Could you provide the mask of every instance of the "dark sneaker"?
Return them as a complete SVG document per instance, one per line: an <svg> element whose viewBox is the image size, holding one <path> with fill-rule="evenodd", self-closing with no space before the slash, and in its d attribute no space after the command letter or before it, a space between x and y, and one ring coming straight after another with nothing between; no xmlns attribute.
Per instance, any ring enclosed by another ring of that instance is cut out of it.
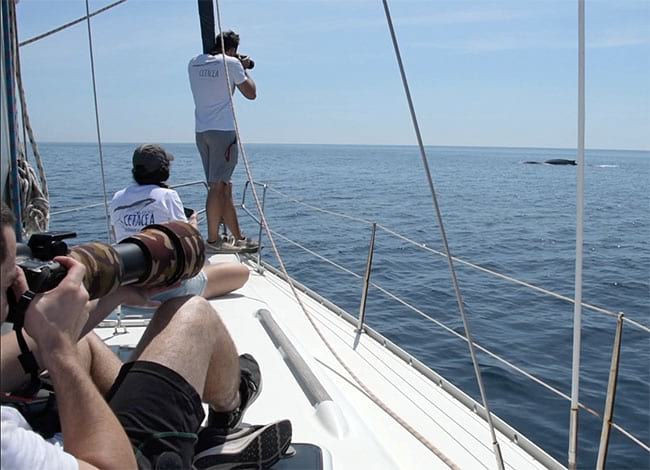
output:
<svg viewBox="0 0 650 470"><path fill-rule="evenodd" d="M282 420L263 426L244 426L225 434L221 434L217 428L205 428L199 432L199 439L195 447L195 454L192 466L197 469L223 470L230 469L264 469L269 468L277 462L286 452L291 442L292 430L290 421Z"/></svg>
<svg viewBox="0 0 650 470"><path fill-rule="evenodd" d="M242 421L245 410L255 401L261 392L262 386L262 379L259 365L252 355L246 353L239 356L240 374L241 374L239 390L240 400L240 404L235 410L228 412L217 412L211 409L209 410L207 426L213 428L219 428L223 430L233 429L239 426Z"/></svg>

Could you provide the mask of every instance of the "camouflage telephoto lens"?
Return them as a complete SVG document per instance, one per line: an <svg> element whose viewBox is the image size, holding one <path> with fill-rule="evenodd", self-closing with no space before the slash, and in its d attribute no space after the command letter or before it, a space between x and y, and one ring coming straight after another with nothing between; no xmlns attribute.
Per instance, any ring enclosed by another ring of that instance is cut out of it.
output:
<svg viewBox="0 0 650 470"><path fill-rule="evenodd" d="M88 291L91 299L99 298L116 290L119 286L130 285L145 287L156 287L169 286L197 275L203 267L205 260L204 244L200 232L188 223L176 221L146 227L140 232L114 245L95 242L79 245L72 248L69 255L86 266L86 274L84 278L84 285Z"/></svg>
<svg viewBox="0 0 650 470"><path fill-rule="evenodd" d="M147 226L139 233L122 241L117 246L124 244L134 244L140 247L147 257L147 269L145 274L135 281L134 285L150 287L169 286L186 279L196 276L201 270L205 262L205 253L203 240L198 230L188 223L179 221L173 221L165 223Z"/></svg>

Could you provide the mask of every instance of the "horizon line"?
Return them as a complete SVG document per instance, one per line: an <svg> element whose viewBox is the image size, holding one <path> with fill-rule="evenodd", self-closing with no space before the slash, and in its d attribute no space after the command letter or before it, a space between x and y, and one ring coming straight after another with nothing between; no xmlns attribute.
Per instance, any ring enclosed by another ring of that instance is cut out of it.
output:
<svg viewBox="0 0 650 470"><path fill-rule="evenodd" d="M418 147L418 144L381 144L359 143L322 143L312 142L308 143L292 142L248 142L243 145L292 145L335 146L360 146L397 147ZM516 146L494 145L464 145L442 144L425 144L424 147L446 147L469 148L522 149L563 150L569 150L576 151L577 147L532 146ZM585 147L585 150L621 151L640 152L650 152L650 147L646 148L607 148ZM41 144L81 144L86 145L97 144L97 141L56 141L42 140ZM102 144L139 145L144 141L102 141ZM153 143L168 145L196 145L195 142L184 142L158 141Z"/></svg>

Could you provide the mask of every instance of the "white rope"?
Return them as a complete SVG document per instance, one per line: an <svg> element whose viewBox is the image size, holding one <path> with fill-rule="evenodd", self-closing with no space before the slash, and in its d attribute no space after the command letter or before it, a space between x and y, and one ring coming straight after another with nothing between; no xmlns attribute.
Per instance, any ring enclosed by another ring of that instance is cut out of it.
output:
<svg viewBox="0 0 650 470"><path fill-rule="evenodd" d="M35 233L39 233L47 230L48 223L49 203L48 199L42 191L35 173L33 169L29 164L23 154L22 148L17 162L19 179L21 212L23 229L27 237Z"/></svg>
<svg viewBox="0 0 650 470"><path fill-rule="evenodd" d="M585 160L584 156L585 138L585 34L584 25L585 5L584 0L578 0L578 129L577 144L578 148L577 165L576 218L576 247L575 276L575 292L572 363L571 406L570 417L568 458L568 465L570 470L574 470L577 465L578 441L578 424L579 418L578 413L580 366L581 335L583 246L584 194L584 168Z"/></svg>
<svg viewBox="0 0 650 470"><path fill-rule="evenodd" d="M249 162L242 141L235 110L234 99L229 92L229 97L239 149L241 153L248 180L251 184L251 190L260 217L260 221L268 238L281 270L285 277L299 306L323 343L338 362L362 389L370 399L437 456L449 467L453 469L460 468L454 463L421 434L401 418L376 396L344 362L328 341L303 303L290 277L277 247L261 205L260 199L255 188ZM216 5L217 21L221 43L221 49L224 56L224 66L228 90L233 89L225 58L225 50L222 30L219 0L215 0Z"/></svg>
<svg viewBox="0 0 650 470"><path fill-rule="evenodd" d="M97 94L95 74L94 59L90 19L89 5L88 0L86 0L86 13L88 42L90 59L93 93L95 117L96 131L99 155L104 204L107 239L110 242L114 241L110 224L110 218L108 206L107 192L105 174L100 126Z"/></svg>

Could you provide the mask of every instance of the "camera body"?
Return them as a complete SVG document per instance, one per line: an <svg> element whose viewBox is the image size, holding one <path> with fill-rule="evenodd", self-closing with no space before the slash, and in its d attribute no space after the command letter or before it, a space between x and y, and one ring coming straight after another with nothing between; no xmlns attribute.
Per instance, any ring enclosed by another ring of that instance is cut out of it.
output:
<svg viewBox="0 0 650 470"><path fill-rule="evenodd" d="M55 256L67 255L68 251L67 244L62 240L66 239L76 237L76 233L72 232L46 232L32 235L27 245L19 246L16 263L24 272L29 287L33 292L38 293L45 292L52 289L57 286L66 275L66 269L56 261L52 261Z"/></svg>
<svg viewBox="0 0 650 470"><path fill-rule="evenodd" d="M36 293L46 292L57 286L65 276L67 271L64 267L57 262L53 261L40 260L35 258L28 258L17 262L24 273L30 290Z"/></svg>
<svg viewBox="0 0 650 470"><path fill-rule="evenodd" d="M248 56L246 55L241 54L237 54L236 56L240 61L245 69L253 69L255 65L254 61Z"/></svg>

